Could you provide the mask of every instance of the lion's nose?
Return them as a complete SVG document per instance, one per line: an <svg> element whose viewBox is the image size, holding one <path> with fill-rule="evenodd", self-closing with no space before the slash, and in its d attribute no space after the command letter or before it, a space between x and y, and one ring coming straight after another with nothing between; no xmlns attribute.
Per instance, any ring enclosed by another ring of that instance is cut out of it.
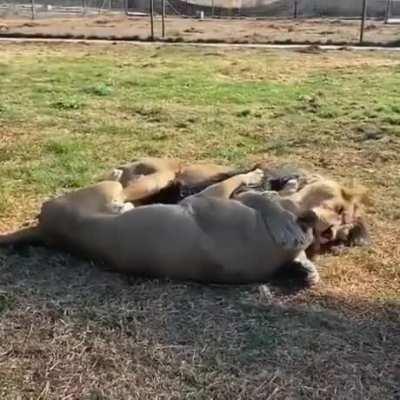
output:
<svg viewBox="0 0 400 400"><path fill-rule="evenodd" d="M344 225L350 224L354 222L352 216L348 213L344 212L342 216L342 224L346 224Z"/></svg>

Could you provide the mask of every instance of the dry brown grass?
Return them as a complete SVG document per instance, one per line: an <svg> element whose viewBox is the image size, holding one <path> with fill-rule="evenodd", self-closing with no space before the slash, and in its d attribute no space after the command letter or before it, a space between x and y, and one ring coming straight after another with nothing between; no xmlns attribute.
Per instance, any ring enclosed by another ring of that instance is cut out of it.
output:
<svg viewBox="0 0 400 400"><path fill-rule="evenodd" d="M358 20L322 19L300 19L294 22L292 19L260 20L252 18L231 20L227 19L212 19L201 21L194 19L169 16L166 21L167 39L186 42L216 42L239 43L309 43L332 44L359 44L360 24ZM148 39L150 32L149 17L139 17L109 16L105 15L100 17L54 18L40 19L33 22L28 19L3 19L0 26L2 35L16 35L81 38L85 37L109 39L134 39L141 40ZM386 25L381 21L368 22L365 33L365 42L385 45L398 43L400 39L398 25ZM155 29L155 37L161 37L161 21L156 18Z"/></svg>
<svg viewBox="0 0 400 400"><path fill-rule="evenodd" d="M400 139L398 127L399 56L388 53L363 54L343 52L312 54L277 52L144 48L125 46L10 45L2 47L0 101L0 231L11 230L35 215L43 198L92 181L98 173L115 164L144 154L177 156L189 160L206 159L243 165L264 158L280 162L289 160L344 181L356 179L370 188L376 205L367 212L374 246L368 249L353 249L339 256L324 256L317 259L324 282L316 289L291 293L272 285L273 299L262 298L256 286L222 287L130 278L98 269L90 263L47 249L0 250L0 399L11 399L395 399L399 380L400 317L399 296L400 233L398 203L400 183Z"/></svg>
<svg viewBox="0 0 400 400"><path fill-rule="evenodd" d="M0 393L3 399L15 399L22 394L27 398L98 398L121 399L187 398L246 399L286 398L337 399L392 398L396 383L395 364L398 347L398 313L359 300L356 305L361 313L354 315L354 301L349 293L339 295L322 289L316 293L301 294L294 298L278 297L270 304L265 304L254 287L213 287L140 280L129 281L122 276L99 271L75 259L48 251L28 250L27 255L7 255L7 267L2 267L2 280L14 299L11 309L3 315L1 326ZM351 312L335 312L339 303L343 309L350 308ZM373 318L368 312L372 310L377 312Z"/></svg>

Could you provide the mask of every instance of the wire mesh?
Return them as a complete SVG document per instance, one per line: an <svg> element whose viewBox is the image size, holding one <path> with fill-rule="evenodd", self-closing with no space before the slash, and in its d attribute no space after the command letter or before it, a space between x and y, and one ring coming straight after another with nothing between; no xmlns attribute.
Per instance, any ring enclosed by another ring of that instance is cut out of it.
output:
<svg viewBox="0 0 400 400"><path fill-rule="evenodd" d="M303 17L337 17L350 18L359 17L360 13L362 0L227 0L166 0L166 13L170 15L179 15L197 17L202 13L205 17L282 17L286 18ZM121 13L147 13L149 9L149 0L0 0L0 17L31 15L33 8L37 15L44 18L56 15L94 15L102 12ZM368 0L368 18L387 18L389 13L390 18L400 16L400 0ZM155 13L161 13L162 7L161 0L154 0Z"/></svg>
<svg viewBox="0 0 400 400"><path fill-rule="evenodd" d="M360 23L363 0L175 0L165 0L165 9L167 21L162 30L162 34L156 31L155 36L183 41L212 41L245 43L297 43L348 44L358 43L360 35ZM0 34L13 35L26 35L76 37L139 39L145 39L151 36L148 14L151 0L0 0ZM400 42L400 32L397 26L390 26L391 23L400 23L400 0L368 0L367 18L371 20L365 28L365 39L369 43L396 45ZM56 22L32 26L29 21L19 25L7 21L14 19L28 19L42 20L67 16L70 23ZM153 0L155 19L160 18L163 8L163 0ZM91 24L83 18L100 16L117 17L112 20L97 20ZM198 25L195 21L204 19L209 20L208 24ZM245 21L235 24L227 23L229 19ZM260 25L261 20L274 20L268 24ZM293 23L288 19L297 19Z"/></svg>

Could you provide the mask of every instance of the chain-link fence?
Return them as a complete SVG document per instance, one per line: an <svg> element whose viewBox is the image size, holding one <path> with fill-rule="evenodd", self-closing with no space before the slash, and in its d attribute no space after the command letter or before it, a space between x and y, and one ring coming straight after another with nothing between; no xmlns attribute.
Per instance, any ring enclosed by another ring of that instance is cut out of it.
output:
<svg viewBox="0 0 400 400"><path fill-rule="evenodd" d="M196 17L202 16L207 17L277 17L284 18L319 17L334 17L353 18L360 17L363 0L232 0L165 0L165 10L167 15L178 15ZM102 12L123 13L149 13L150 0L0 0L0 13L1 17L20 16L49 17L53 15L95 15ZM383 19L400 18L400 0L368 0L368 17ZM162 13L162 0L154 0L154 11Z"/></svg>
<svg viewBox="0 0 400 400"><path fill-rule="evenodd" d="M390 25L400 21L400 0L193 0L0 0L0 34L5 35L30 36L111 38L118 39L144 39L158 37L171 40L182 41L257 43L301 43L350 44L358 42L360 37L360 20L363 15L363 5L367 4L364 41L370 43L400 45L400 32L399 25ZM163 30L159 20L162 13L166 16ZM150 24L149 12L153 9L154 21ZM34 19L34 22L17 23L22 19Z"/></svg>
<svg viewBox="0 0 400 400"><path fill-rule="evenodd" d="M0 0L0 16L4 18L20 17L43 18L48 18L58 16L83 16L98 15L99 13L110 12L118 14L125 11L126 7L126 0L30 0Z"/></svg>
<svg viewBox="0 0 400 400"><path fill-rule="evenodd" d="M334 17L355 18L360 17L363 4L363 0L248 0L167 0L167 11L187 16L198 16L202 12L205 17L275 17L284 18L317 17ZM400 0L368 0L368 17L383 19L389 14L395 14L400 16ZM145 11L149 9L149 0L128 0L129 9ZM155 1L157 11L161 12L161 1Z"/></svg>

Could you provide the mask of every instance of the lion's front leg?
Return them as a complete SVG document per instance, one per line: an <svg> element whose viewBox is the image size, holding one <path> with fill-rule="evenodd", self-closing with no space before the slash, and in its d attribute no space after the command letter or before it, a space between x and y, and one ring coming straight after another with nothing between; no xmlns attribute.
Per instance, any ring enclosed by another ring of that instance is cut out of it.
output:
<svg viewBox="0 0 400 400"><path fill-rule="evenodd" d="M320 276L316 266L306 255L306 254L303 250L296 258L294 261L299 264L306 274L305 281L306 282L308 286L313 286L319 283L320 279Z"/></svg>
<svg viewBox="0 0 400 400"><path fill-rule="evenodd" d="M258 186L262 181L264 177L262 170L258 169L248 173L236 175L221 182L212 185L208 187L199 193L197 194L206 197L212 197L225 199L229 199L236 190L242 186L252 187L253 186Z"/></svg>

